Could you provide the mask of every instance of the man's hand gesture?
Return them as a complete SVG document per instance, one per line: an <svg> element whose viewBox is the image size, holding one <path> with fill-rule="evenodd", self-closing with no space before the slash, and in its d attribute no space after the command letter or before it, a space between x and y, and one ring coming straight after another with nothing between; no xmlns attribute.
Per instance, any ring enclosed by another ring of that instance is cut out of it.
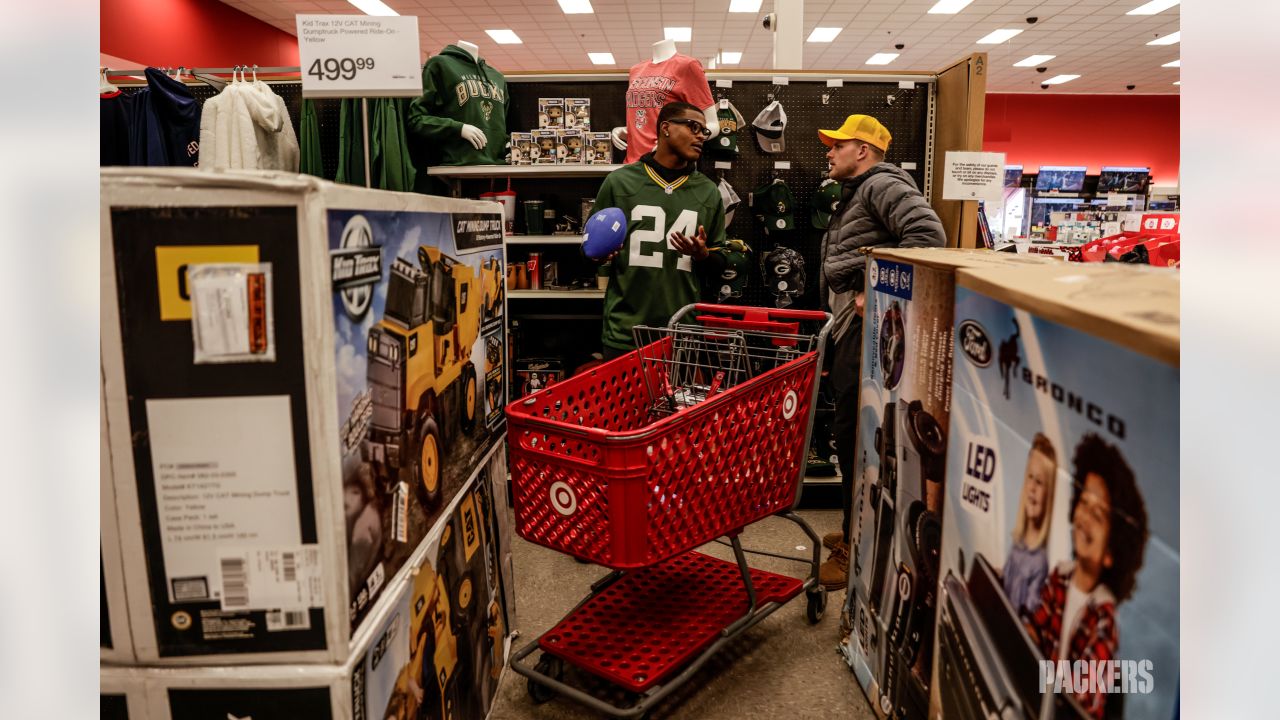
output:
<svg viewBox="0 0 1280 720"><path fill-rule="evenodd" d="M703 260L708 256L707 239L704 226L699 225L696 235L690 237L678 231L673 231L668 238L671 244L681 254L689 255L696 260Z"/></svg>

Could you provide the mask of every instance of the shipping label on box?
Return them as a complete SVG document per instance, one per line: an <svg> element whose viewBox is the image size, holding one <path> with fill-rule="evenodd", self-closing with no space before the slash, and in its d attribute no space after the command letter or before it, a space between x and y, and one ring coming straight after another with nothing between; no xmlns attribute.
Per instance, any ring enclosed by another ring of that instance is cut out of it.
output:
<svg viewBox="0 0 1280 720"><path fill-rule="evenodd" d="M557 164L557 156L558 134L555 129L540 129L532 131L532 146L530 150L530 156L534 165Z"/></svg>
<svg viewBox="0 0 1280 720"><path fill-rule="evenodd" d="M511 578L499 578L500 533L492 531L494 489L486 466L461 490L411 563L411 571L397 578L355 639L351 654L338 664L245 666L131 670L130 677L141 681L154 720L216 720L257 718L378 719L410 720L429 717L482 718L491 710L499 676L505 665L509 624L501 587ZM103 693L119 688L103 670Z"/></svg>
<svg viewBox="0 0 1280 720"><path fill-rule="evenodd" d="M491 204L348 188L310 179L263 173L231 173L215 178L201 172L104 171L103 373L129 616L136 659L151 664L336 661L347 655L348 641L469 476L477 470L501 438L505 419L486 410L483 395L490 345L502 346L502 217ZM188 270L204 262L270 263L275 360L209 365L194 362L192 317L204 311L183 292Z"/></svg>
<svg viewBox="0 0 1280 720"><path fill-rule="evenodd" d="M590 109L592 101L588 98L564 98L565 124L565 129L578 129L588 133L591 129Z"/></svg>
<svg viewBox="0 0 1280 720"><path fill-rule="evenodd" d="M538 98L538 129L562 129L566 127L565 110L565 98Z"/></svg>
<svg viewBox="0 0 1280 720"><path fill-rule="evenodd" d="M557 162L563 164L582 164L584 156L584 135L581 130L567 129L557 133Z"/></svg>
<svg viewBox="0 0 1280 720"><path fill-rule="evenodd" d="M929 717L957 717L980 702L994 714L1022 717L1165 719L1175 717L1179 683L1179 369L1176 363L1178 310L1177 278L1155 278L1127 267L1114 273L1056 265L1019 278L984 271L959 272L955 306L953 392L944 512L933 691Z"/></svg>
<svg viewBox="0 0 1280 720"><path fill-rule="evenodd" d="M612 164L613 148L611 134L607 132L591 132L586 134L584 141L585 146L584 155L585 164L600 165Z"/></svg>

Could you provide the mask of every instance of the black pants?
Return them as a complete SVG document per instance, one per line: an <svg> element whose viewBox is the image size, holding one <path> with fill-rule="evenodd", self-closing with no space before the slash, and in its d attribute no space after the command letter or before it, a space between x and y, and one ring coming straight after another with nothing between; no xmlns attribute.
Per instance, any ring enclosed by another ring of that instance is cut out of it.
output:
<svg viewBox="0 0 1280 720"><path fill-rule="evenodd" d="M855 316L839 341L830 348L829 382L835 397L835 407L832 430L841 479L843 519L842 528L846 544L849 539L854 477L854 463L856 448L856 429L859 406L858 396L863 339L863 328L862 317Z"/></svg>

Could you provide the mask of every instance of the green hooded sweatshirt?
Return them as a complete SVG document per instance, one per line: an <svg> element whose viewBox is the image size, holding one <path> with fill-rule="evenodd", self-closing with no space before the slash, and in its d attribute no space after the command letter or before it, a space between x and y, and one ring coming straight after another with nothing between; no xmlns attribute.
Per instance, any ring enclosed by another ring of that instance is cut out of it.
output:
<svg viewBox="0 0 1280 720"><path fill-rule="evenodd" d="M501 73L487 66L483 59L476 60L466 51L454 45L448 45L439 54L429 58L423 69L423 95L410 103L407 124L410 134L428 142L416 144L427 148L426 164L416 157L414 162L421 168L431 165L449 166L505 163L505 147L508 141L507 126L508 92L505 78ZM486 134L488 141L484 150L478 150L460 135L463 124L474 125Z"/></svg>

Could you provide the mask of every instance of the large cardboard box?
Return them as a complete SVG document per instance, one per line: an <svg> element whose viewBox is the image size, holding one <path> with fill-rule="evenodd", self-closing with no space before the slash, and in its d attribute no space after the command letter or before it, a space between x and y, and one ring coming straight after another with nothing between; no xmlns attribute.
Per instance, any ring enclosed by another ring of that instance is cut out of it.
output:
<svg viewBox="0 0 1280 720"><path fill-rule="evenodd" d="M956 270L973 267L1037 267L1049 261L985 250L931 248L876 250L868 265L851 526L851 569L845 609L849 633L840 648L880 717L925 718L927 710L942 511L952 371L951 335Z"/></svg>
<svg viewBox="0 0 1280 720"><path fill-rule="evenodd" d="M203 720L301 718L312 720L415 720L426 717L483 718L489 711L511 646L496 559L501 552L488 523L494 490L487 467L455 497L445 522L439 524L412 560L409 570L387 588L384 599L357 634L349 657L337 664L143 668L111 668L102 670L103 707L128 703L130 720Z"/></svg>
<svg viewBox="0 0 1280 720"><path fill-rule="evenodd" d="M502 316L502 212L499 204L343 187L304 176L271 173L120 169L102 172L102 361L115 495L136 660L151 664L337 662L348 656L350 637L455 495L499 442L506 421L485 381L492 358L506 355Z"/></svg>
<svg viewBox="0 0 1280 720"><path fill-rule="evenodd" d="M128 663L134 660L127 610L128 606L123 576L112 475L111 457L106 416L106 402L100 398L100 578L100 661L108 663Z"/></svg>
<svg viewBox="0 0 1280 720"><path fill-rule="evenodd" d="M929 717L1123 718L1159 720L1175 717L1179 682L1179 285L1176 271L1120 264L1095 265L1059 264L1023 269L964 270L957 273L954 336L954 372L944 508L933 689Z"/></svg>

